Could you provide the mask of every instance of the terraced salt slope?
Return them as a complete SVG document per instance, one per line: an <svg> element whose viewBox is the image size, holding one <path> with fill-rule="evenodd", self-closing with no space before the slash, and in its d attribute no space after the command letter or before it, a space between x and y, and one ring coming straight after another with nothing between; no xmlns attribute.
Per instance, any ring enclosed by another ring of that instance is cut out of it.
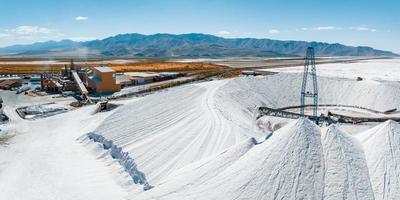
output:
<svg viewBox="0 0 400 200"><path fill-rule="evenodd" d="M364 132L357 135L358 139L362 142L364 148L370 174L370 178L376 199L386 200L393 199L400 199L400 124L393 121L387 121L372 129Z"/></svg>
<svg viewBox="0 0 400 200"><path fill-rule="evenodd" d="M214 99L220 87L224 85L227 81L215 81L205 83L185 86L172 89L168 91L154 94L132 103L121 108L108 118L94 132L102 135L107 139L113 141L115 145L122 147L125 152L129 152L134 159L140 170L144 172L150 184L154 183L172 172L193 162L214 154L252 136L261 136L252 130L241 127L224 118L218 109ZM244 115L242 121L249 121Z"/></svg>

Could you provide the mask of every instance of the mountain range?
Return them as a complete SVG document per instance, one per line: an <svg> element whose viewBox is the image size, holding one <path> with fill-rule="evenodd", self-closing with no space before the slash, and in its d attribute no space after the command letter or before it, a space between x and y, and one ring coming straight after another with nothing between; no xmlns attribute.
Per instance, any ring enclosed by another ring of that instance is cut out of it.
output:
<svg viewBox="0 0 400 200"><path fill-rule="evenodd" d="M379 50L364 46L355 47L343 45L338 43L309 42L301 41L286 41L267 39L243 38L224 38L211 35L195 33L175 35L173 34L162 34L146 35L133 33L131 34L122 34L99 40L95 40L83 42L77 42L69 40L41 42L25 45L16 45L0 48L0 55L27 56L95 56L118 57L155 58L194 58L198 57L209 58L232 57L273 57L304 56L307 47L312 46L315 50L316 56L397 56L394 52Z"/></svg>

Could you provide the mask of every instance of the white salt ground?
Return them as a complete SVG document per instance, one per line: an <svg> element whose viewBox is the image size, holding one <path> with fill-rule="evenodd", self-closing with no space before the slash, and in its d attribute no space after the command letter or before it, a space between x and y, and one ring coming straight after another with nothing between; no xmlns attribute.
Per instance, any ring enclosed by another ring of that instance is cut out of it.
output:
<svg viewBox="0 0 400 200"><path fill-rule="evenodd" d="M1 129L13 131L17 134L10 142L9 146L0 146L0 199L9 200L41 200L46 199L75 200L102 199L106 200L113 199L123 199L127 192L121 187L116 182L105 163L98 159L76 140L81 135L95 128L106 116L101 114L92 116L88 114L94 108L91 106L86 108L80 109L56 116L45 119L33 121L20 121L16 124L9 124Z"/></svg>
<svg viewBox="0 0 400 200"><path fill-rule="evenodd" d="M357 77L361 77L364 79L371 80L394 81L400 80L400 58L394 59L375 59L355 62L339 63L334 63L317 65L317 74L320 76L331 77L346 78L355 80ZM303 66L296 67L291 67L271 69L265 69L268 71L280 72L291 73L299 73L303 71Z"/></svg>

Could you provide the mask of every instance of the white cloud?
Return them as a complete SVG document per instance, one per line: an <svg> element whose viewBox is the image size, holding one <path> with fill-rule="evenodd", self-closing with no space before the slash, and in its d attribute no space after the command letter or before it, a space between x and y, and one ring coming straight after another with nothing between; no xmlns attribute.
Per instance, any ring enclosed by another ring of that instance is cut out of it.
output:
<svg viewBox="0 0 400 200"><path fill-rule="evenodd" d="M276 34L280 33L280 31L276 29L270 29L268 32L271 34Z"/></svg>
<svg viewBox="0 0 400 200"><path fill-rule="evenodd" d="M81 36L77 36L75 37L71 37L68 39L75 41L87 41L94 40L97 38L91 37Z"/></svg>
<svg viewBox="0 0 400 200"><path fill-rule="evenodd" d="M74 18L76 19L75 20L79 21L88 20L88 17L84 16L78 16Z"/></svg>
<svg viewBox="0 0 400 200"><path fill-rule="evenodd" d="M334 26L320 26L316 27L303 27L299 29L294 29L297 31L322 31L337 30L342 30L342 28Z"/></svg>
<svg viewBox="0 0 400 200"><path fill-rule="evenodd" d="M24 44L36 42L40 42L50 40L58 40L66 38L66 35L57 31L57 30L45 27L40 26L36 26L24 25L8 29L0 30L0 45L4 46L16 44Z"/></svg>
<svg viewBox="0 0 400 200"><path fill-rule="evenodd" d="M0 33L0 38L9 37L10 35L6 33Z"/></svg>
<svg viewBox="0 0 400 200"><path fill-rule="evenodd" d="M359 31L364 31L375 32L378 30L371 28L369 28L365 26L358 26L354 27L350 27L349 29Z"/></svg>
<svg viewBox="0 0 400 200"><path fill-rule="evenodd" d="M220 31L219 30L218 35L230 35L231 33L227 31Z"/></svg>
<svg viewBox="0 0 400 200"><path fill-rule="evenodd" d="M339 29L337 27L333 26L321 26L319 27L315 27L314 30L332 30Z"/></svg>
<svg viewBox="0 0 400 200"><path fill-rule="evenodd" d="M32 40L35 38L33 36L29 35L19 35L21 36L17 36L16 39L19 40Z"/></svg>
<svg viewBox="0 0 400 200"><path fill-rule="evenodd" d="M22 35L39 34L48 34L52 32L52 30L48 28L44 27L36 26L19 26L14 29L8 30L6 31L14 33L18 35Z"/></svg>

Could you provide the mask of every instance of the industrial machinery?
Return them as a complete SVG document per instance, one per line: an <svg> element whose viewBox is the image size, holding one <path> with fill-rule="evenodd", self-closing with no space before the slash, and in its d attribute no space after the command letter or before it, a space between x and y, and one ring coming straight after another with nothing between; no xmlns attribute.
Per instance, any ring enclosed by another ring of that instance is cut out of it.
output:
<svg viewBox="0 0 400 200"><path fill-rule="evenodd" d="M300 104L301 106L301 110L300 114L303 116L305 115L304 111L306 102L306 98L312 99L313 103L312 105L313 113L312 117L315 122L317 122L318 99L317 77L316 72L314 49L313 47L312 47L308 47L307 50L305 60L303 78L301 90L301 100ZM310 77L311 79L312 83L309 87L308 84Z"/></svg>

